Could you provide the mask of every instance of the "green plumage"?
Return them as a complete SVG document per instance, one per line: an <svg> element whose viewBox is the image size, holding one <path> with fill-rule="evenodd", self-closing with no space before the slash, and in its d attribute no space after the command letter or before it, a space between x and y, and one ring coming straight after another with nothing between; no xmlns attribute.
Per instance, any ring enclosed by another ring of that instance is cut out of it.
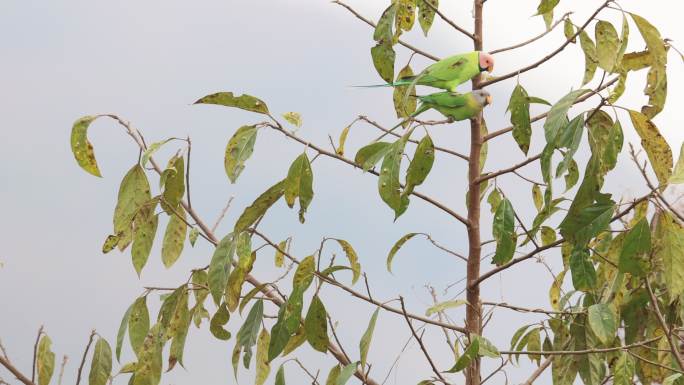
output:
<svg viewBox="0 0 684 385"><path fill-rule="evenodd" d="M399 79L395 82L382 85L368 87L391 86L402 86L417 85L428 86L448 90L446 91L456 92L457 86L468 81L482 72L479 63L479 50L467 53L454 55L441 60L429 66L420 73L415 76Z"/></svg>

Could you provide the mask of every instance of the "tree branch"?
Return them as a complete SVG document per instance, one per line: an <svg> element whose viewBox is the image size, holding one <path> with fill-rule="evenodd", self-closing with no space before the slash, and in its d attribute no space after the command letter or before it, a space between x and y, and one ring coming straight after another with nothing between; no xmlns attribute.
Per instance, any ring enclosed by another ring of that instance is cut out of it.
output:
<svg viewBox="0 0 684 385"><path fill-rule="evenodd" d="M33 350L32 372L31 377L31 382L35 381L36 364L38 345L41 337L44 332L43 331L44 327L42 324L39 328L35 342Z"/></svg>
<svg viewBox="0 0 684 385"><path fill-rule="evenodd" d="M572 12L568 12L565 14L549 28L543 33L523 42L507 47L493 50L488 53L495 54L510 50L516 49L522 47L535 41L545 36L551 32L562 22L569 17Z"/></svg>
<svg viewBox="0 0 684 385"><path fill-rule="evenodd" d="M8 358L4 356L0 356L0 364L2 365L9 371L21 382L26 385L36 385L32 380L28 378L24 375L15 367L11 363Z"/></svg>
<svg viewBox="0 0 684 385"><path fill-rule="evenodd" d="M82 371L85 365L85 360L86 362L88 352L91 345L96 334L96 330L92 330L87 344L83 354L81 362L79 366L77 374L76 385L79 385L81 379L82 373Z"/></svg>
<svg viewBox="0 0 684 385"><path fill-rule="evenodd" d="M512 172L516 171L516 170L525 166L541 158L541 153L529 158L524 161L508 168L504 169L494 172L486 173L479 177L476 182L481 183L489 179L495 178L501 175Z"/></svg>
<svg viewBox="0 0 684 385"><path fill-rule="evenodd" d="M473 40L475 40L475 36L471 33L458 25L443 14L438 8L434 6L428 1L424 1L423 4L425 4L435 12L444 21L456 30L460 32L468 37Z"/></svg>
<svg viewBox="0 0 684 385"><path fill-rule="evenodd" d="M641 341L631 344L622 346L606 348L598 348L579 350L542 351L500 351L501 354L520 355L551 355L555 356L570 355L580 355L604 353L618 351L628 350L634 348L641 347L659 340L663 337L659 336L647 340Z"/></svg>
<svg viewBox="0 0 684 385"><path fill-rule="evenodd" d="M338 0L334 0L333 3L341 6L345 8L355 16L359 19L363 21L367 24L374 28L376 27L376 24L360 14L350 6ZM433 55L419 49L401 40L398 40L398 43L412 51L425 57L431 59L435 61L439 61L441 59L438 57Z"/></svg>
<svg viewBox="0 0 684 385"><path fill-rule="evenodd" d="M667 339L668 345L672 354L675 358L680 368L680 369L684 369L684 361L679 350L678 346L676 346L672 340L672 331L668 325L662 313L659 308L658 301L653 291L647 276L644 280L651 302L653 308L659 322L664 332Z"/></svg>
<svg viewBox="0 0 684 385"><path fill-rule="evenodd" d="M550 60L560 52L580 35L580 34L594 19L612 0L607 0L598 8L582 26L578 29L574 35L566 40L559 48L536 62L511 73L486 81L481 84L481 87L485 87L498 82L520 75L522 73L529 71Z"/></svg>
<svg viewBox="0 0 684 385"><path fill-rule="evenodd" d="M531 375L522 385L532 385L537 378L550 366L552 362L552 358L549 358L544 361Z"/></svg>

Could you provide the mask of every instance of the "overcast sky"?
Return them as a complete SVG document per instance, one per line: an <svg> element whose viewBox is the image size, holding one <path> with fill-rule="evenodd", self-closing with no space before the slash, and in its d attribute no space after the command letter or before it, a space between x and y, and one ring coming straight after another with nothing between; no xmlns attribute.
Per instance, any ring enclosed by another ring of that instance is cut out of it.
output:
<svg viewBox="0 0 684 385"><path fill-rule="evenodd" d="M254 155L236 184L230 185L223 170L224 145L238 126L263 120L255 114L211 106L191 106L195 99L220 90L247 93L263 98L273 113L299 111L305 124L298 134L328 149L328 133L334 137L360 113L389 126L395 122L390 89L359 90L347 86L379 82L369 55L373 30L339 6L323 0L258 1L212 0L181 1L7 0L0 3L0 114L3 124L0 134L0 305L0 337L14 362L27 372L36 331L44 323L58 356L69 355L64 383L72 383L89 331L94 328L112 343L123 312L146 285L176 286L186 279L189 269L207 264L212 248L201 240L169 270L163 269L156 246L139 281L132 268L129 252L101 255L102 240L111 232L111 217L121 176L137 161L137 149L118 125L104 120L96 122L89 132L104 178L98 180L77 167L68 145L72 121L86 114L117 113L142 131L149 141L191 135L193 142L191 180L193 205L207 222L213 222L231 195L236 198L217 234L228 233L239 213L260 193L285 175L289 164L303 148L273 131L260 131ZM467 246L464 227L433 207L414 199L407 213L398 222L377 195L375 177L322 157L314 165L316 195L303 226L282 202L275 206L260 227L276 241L293 235L293 253L302 258L316 249L323 235L347 239L354 245L370 278L374 297L386 300L403 294L413 312L422 313L431 301L423 285L431 283L439 292L465 276L465 264L416 238L396 258L393 276L385 272L385 257L393 242L409 231L427 232L449 248L465 253ZM186 369L178 367L163 379L163 384L235 384L229 362L233 343L214 340L205 327L192 330L186 348ZM538 1L489 0L485 6L485 48L489 50L516 43L544 31L541 18L531 18ZM489 280L483 288L483 299L546 307L551 276L542 265L531 260ZM519 77L530 94L554 101L581 83L584 59L578 46L570 46L553 61ZM358 341L374 308L329 288L321 295L338 326L345 348L354 357L358 355ZM465 162L440 154L425 187L420 189L464 214ZM369 358L373 365L373 377L381 381L410 334L401 318L382 312ZM655 121L678 157L684 120L678 108L684 100L681 59L670 52L668 105ZM679 47L684 47L680 2L624 0L620 5L647 18ZM440 57L472 49L467 39L437 19L428 40L415 28L405 39ZM563 42L560 29L521 51L497 55L496 74L507 73L540 58ZM410 346L387 383L415 383L431 374L415 344ZM642 184L623 150L622 163L608 178L608 189L619 197L637 196ZM537 319L502 310L496 313L485 334L503 349L516 327ZM494 104L484 113L491 129L507 126L506 106L515 79L493 85ZM508 136L491 142L486 170L495 170L525 158ZM498 180L526 222L533 219L529 185L512 176ZM469 134L465 122L430 130L438 145L466 152ZM443 1L442 11L467 29L472 25L470 2ZM619 104L637 109L646 101L642 94L644 71L629 77L630 91ZM351 131L347 146L349 156L378 134L372 127L358 123ZM564 2L559 5L557 15L572 9L574 22L582 23L600 1ZM427 334L440 368L453 365L439 329ZM259 254L255 275L265 282L278 276L270 250ZM334 360L305 348L302 356L310 367L326 375ZM348 0L362 14L376 21L387 1ZM621 114L626 141L640 143L627 117ZM513 384L525 378L530 365L508 371ZM632 25L630 51L644 48L637 31ZM488 206L483 204L483 238L490 237ZM291 383L304 381L301 372L293 366L286 367ZM530 154L544 147L537 123ZM522 174L539 180L538 165L523 168ZM403 66L411 52L398 48L397 67ZM443 298L460 297L462 283L455 285ZM620 14L609 10L600 17L619 23ZM545 260L557 270L560 258L551 252ZM252 383L254 371L241 373L240 383ZM421 57L413 58L414 70L430 63ZM241 322L236 314L228 327L235 332ZM175 149L170 146L158 156L167 159ZM455 322L463 324L463 313L454 311ZM133 353L126 347L123 361L130 361ZM9 374L0 369L0 377L12 382ZM486 258L483 271L491 266Z"/></svg>

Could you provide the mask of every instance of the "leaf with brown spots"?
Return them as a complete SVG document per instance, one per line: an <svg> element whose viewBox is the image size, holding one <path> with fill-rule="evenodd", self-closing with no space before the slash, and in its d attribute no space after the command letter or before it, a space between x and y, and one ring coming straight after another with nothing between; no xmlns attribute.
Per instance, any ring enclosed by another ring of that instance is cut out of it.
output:
<svg viewBox="0 0 684 385"><path fill-rule="evenodd" d="M633 124L637 132L641 138L641 143L647 154L656 175L661 185L661 189L665 187L671 174L673 165L673 156L670 147L653 122L645 115L636 111L630 110L629 113Z"/></svg>
<svg viewBox="0 0 684 385"><path fill-rule="evenodd" d="M102 177L96 161L92 144L87 138L87 131L90 124L100 116L94 115L96 116L85 116L77 120L72 126L71 139L71 149L79 166L89 173L95 176Z"/></svg>
<svg viewBox="0 0 684 385"><path fill-rule="evenodd" d="M196 101L194 104L212 104L238 108L245 110L264 114L268 114L269 112L267 105L261 100L253 96L245 94L238 96L234 96L232 92L220 92L208 95Z"/></svg>
<svg viewBox="0 0 684 385"><path fill-rule="evenodd" d="M437 9L439 4L439 0L418 0L417 3L418 13L418 17L419 23L425 35L427 35L433 23L434 19L436 13L434 9Z"/></svg>

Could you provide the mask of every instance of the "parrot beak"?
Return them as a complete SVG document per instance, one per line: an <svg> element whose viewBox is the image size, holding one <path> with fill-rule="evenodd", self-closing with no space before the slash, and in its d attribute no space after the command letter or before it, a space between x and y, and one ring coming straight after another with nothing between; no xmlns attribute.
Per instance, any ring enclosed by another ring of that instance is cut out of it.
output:
<svg viewBox="0 0 684 385"><path fill-rule="evenodd" d="M488 95L486 98L486 105L488 105L492 104L492 100L493 100L491 95Z"/></svg>

